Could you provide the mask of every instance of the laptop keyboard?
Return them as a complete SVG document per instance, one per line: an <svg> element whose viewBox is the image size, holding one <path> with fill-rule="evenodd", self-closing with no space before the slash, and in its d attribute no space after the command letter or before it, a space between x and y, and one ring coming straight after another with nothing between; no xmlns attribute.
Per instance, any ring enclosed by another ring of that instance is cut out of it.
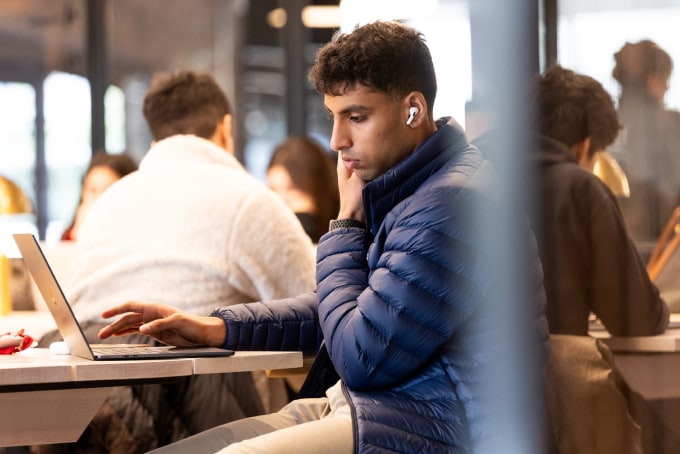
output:
<svg viewBox="0 0 680 454"><path fill-rule="evenodd" d="M154 346L147 345L143 346L136 346L104 347L92 348L93 353L97 355L132 355L155 354L166 352L173 347L163 346Z"/></svg>

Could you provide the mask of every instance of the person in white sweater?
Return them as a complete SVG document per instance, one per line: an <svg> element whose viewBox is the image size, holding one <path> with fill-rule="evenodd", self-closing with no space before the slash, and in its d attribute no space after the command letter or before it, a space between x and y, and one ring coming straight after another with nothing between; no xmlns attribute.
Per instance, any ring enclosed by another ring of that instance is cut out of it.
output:
<svg viewBox="0 0 680 454"><path fill-rule="evenodd" d="M237 303L275 299L295 295L314 289L315 257L314 248L294 214L267 186L249 174L233 155L232 117L226 97L209 76L185 72L157 83L145 97L144 111L155 141L140 163L139 169L113 184L95 203L81 229L77 253L67 275L68 295L80 320L98 319L104 309L128 300L160 301L199 315L206 315L217 307ZM215 101L217 93L222 94L223 103ZM214 104L224 104L223 114Z"/></svg>
<svg viewBox="0 0 680 454"><path fill-rule="evenodd" d="M232 155L209 140L190 135L175 135L156 142L141 161L139 170L112 185L95 203L83 225L77 242L78 251L67 273L68 293L80 320L97 320L104 309L128 300L162 301L199 315L206 315L221 305L282 298L314 289L314 247L294 214L275 194L247 172Z"/></svg>
<svg viewBox="0 0 680 454"><path fill-rule="evenodd" d="M217 307L246 302L278 299L312 291L315 287L315 248L296 217L277 195L247 172L233 155L232 114L227 97L209 75L192 72L180 72L154 81L144 100L144 113L155 141L136 171L115 182L94 203L80 230L75 254L65 276L66 292L80 321L96 325L103 309L128 301L158 301L201 315L207 315ZM264 412L276 410L289 401L282 379L265 379L261 373L256 382Z"/></svg>

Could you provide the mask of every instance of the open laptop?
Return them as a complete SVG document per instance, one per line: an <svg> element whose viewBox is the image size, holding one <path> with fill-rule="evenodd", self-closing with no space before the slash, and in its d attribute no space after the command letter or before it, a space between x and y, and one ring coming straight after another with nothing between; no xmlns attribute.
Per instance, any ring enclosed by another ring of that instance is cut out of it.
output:
<svg viewBox="0 0 680 454"><path fill-rule="evenodd" d="M75 316L36 238L30 233L12 234L27 268L29 270L71 354L92 360L164 359L168 358L209 357L230 356L235 353L230 350L209 347L195 348L183 348L171 346L160 346L133 344L90 344Z"/></svg>

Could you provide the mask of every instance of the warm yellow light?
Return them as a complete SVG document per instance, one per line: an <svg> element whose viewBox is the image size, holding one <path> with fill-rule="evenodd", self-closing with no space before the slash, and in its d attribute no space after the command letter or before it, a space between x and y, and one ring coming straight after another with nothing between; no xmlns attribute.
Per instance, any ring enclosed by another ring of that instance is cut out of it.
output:
<svg viewBox="0 0 680 454"><path fill-rule="evenodd" d="M12 311L11 286L11 264L7 257L2 253L0 253L0 315L7 315Z"/></svg>
<svg viewBox="0 0 680 454"><path fill-rule="evenodd" d="M0 214L4 215L11 214L32 213L32 205L30 201L19 187L12 181L4 177L0 176Z"/></svg>
<svg viewBox="0 0 680 454"><path fill-rule="evenodd" d="M340 6L324 5L318 5L314 6L307 6L303 8L301 17L304 25L309 28L336 28L340 27L341 19L340 10Z"/></svg>
<svg viewBox="0 0 680 454"><path fill-rule="evenodd" d="M592 172L601 179L611 190L616 196L623 197L629 197L630 193L629 184L626 175L618 163L610 154L605 151L599 151L596 155L596 161Z"/></svg>
<svg viewBox="0 0 680 454"><path fill-rule="evenodd" d="M268 25L274 28L282 28L286 25L287 21L287 14L285 8L277 8L272 10L267 14L266 18Z"/></svg>
<svg viewBox="0 0 680 454"><path fill-rule="evenodd" d="M340 27L340 7L331 5L320 5L316 6L307 6L303 8L301 15L302 24L309 28L336 28ZM287 22L287 11L283 8L276 8L268 13L266 18L268 25L274 28L283 28Z"/></svg>

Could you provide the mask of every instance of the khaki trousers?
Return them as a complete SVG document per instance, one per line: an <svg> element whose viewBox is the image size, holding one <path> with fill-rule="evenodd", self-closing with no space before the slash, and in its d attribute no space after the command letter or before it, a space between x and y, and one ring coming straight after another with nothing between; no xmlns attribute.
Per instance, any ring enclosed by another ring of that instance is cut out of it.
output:
<svg viewBox="0 0 680 454"><path fill-rule="evenodd" d="M313 399L298 399L288 404L278 412L270 414L242 419L222 425L153 451L157 454L190 453L194 454L203 453L237 454L247 453L258 454L287 453L312 454L353 454L353 437L351 416L346 401L341 408L331 408L328 398L315 398Z"/></svg>

